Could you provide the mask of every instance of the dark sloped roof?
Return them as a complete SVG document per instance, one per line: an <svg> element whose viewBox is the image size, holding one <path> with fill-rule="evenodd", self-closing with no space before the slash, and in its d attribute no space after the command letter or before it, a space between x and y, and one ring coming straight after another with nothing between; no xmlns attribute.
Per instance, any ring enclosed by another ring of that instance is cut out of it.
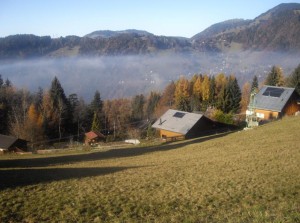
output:
<svg viewBox="0 0 300 223"><path fill-rule="evenodd" d="M288 101L295 90L295 88L269 86L265 85L267 86L263 86L261 90L255 95L255 108L258 109L281 112Z"/></svg>
<svg viewBox="0 0 300 223"><path fill-rule="evenodd" d="M191 128L204 116L201 114L192 113L169 109L166 113L161 116L152 126L154 128L161 129L173 132L184 134L184 135L188 133Z"/></svg>
<svg viewBox="0 0 300 223"><path fill-rule="evenodd" d="M16 137L4 135L0 134L0 149L9 149L17 140L17 138Z"/></svg>

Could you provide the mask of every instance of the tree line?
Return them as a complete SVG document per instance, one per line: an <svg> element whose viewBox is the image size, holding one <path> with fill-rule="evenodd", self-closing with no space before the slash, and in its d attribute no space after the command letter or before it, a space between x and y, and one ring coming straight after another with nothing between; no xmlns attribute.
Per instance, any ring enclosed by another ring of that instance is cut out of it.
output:
<svg viewBox="0 0 300 223"><path fill-rule="evenodd" d="M162 92L151 92L147 95L140 94L130 98L121 98L109 100L101 100L100 91L96 91L91 102L87 103L75 93L67 96L57 77L53 79L48 90L39 89L34 93L24 89L17 89L8 79L4 80L0 74L0 133L15 136L33 142L40 142L53 139L62 140L66 137L72 136L79 140L83 140L84 133L92 130L101 132L106 135L108 140L124 139L128 137L150 137L153 133L150 127L152 122L170 108L192 112L202 112L211 118L215 120L232 124L235 122L234 115L244 113L249 102L250 93L259 89L260 85L285 86L294 87L300 95L300 64L291 74L285 77L280 67L273 66L267 76L264 82L260 83L255 75L251 83L246 82L241 89L234 75L227 76L222 73L212 76L196 74L190 79L183 77L169 83Z"/></svg>

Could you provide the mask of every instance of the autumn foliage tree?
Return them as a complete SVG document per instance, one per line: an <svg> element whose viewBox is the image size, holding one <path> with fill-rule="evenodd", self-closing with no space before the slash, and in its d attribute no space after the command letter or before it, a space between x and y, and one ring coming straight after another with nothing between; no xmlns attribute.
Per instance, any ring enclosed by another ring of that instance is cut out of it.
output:
<svg viewBox="0 0 300 223"><path fill-rule="evenodd" d="M193 111L200 111L201 107L202 99L202 76L198 75L194 75L194 81L189 84L192 85L191 97L190 102L190 110Z"/></svg>
<svg viewBox="0 0 300 223"><path fill-rule="evenodd" d="M106 119L106 125L108 130L109 128L109 135L112 131L113 133L114 138L118 138L122 139L126 137L127 130L128 130L132 112L131 107L131 102L129 99L119 98L121 99L106 100L104 104L104 111Z"/></svg>
<svg viewBox="0 0 300 223"><path fill-rule="evenodd" d="M159 117L169 109L174 107L174 102L175 104L174 98L176 86L174 82L173 81L167 85L164 90L161 96L155 111L155 116L158 117Z"/></svg>
<svg viewBox="0 0 300 223"><path fill-rule="evenodd" d="M190 97L189 88L189 84L188 80L183 77L181 77L176 84L175 95L175 106L178 110L185 111L190 111Z"/></svg>
<svg viewBox="0 0 300 223"><path fill-rule="evenodd" d="M242 89L242 93L241 100L240 105L241 103L241 112L244 113L245 113L249 104L250 98L251 88L249 82L247 82L243 85ZM254 88L253 88L254 90L256 89Z"/></svg>
<svg viewBox="0 0 300 223"><path fill-rule="evenodd" d="M277 66L273 66L267 76L265 81L265 85L276 86L283 86L284 84L284 78L283 73L281 68Z"/></svg>
<svg viewBox="0 0 300 223"><path fill-rule="evenodd" d="M299 95L300 95L300 63L290 75L288 78L287 83L288 86L291 87L295 88Z"/></svg>
<svg viewBox="0 0 300 223"><path fill-rule="evenodd" d="M43 119L42 114L40 114L38 110L34 104L32 103L29 108L28 110L27 117L24 128L25 128L27 135L26 139L31 142L38 142L44 140L45 136L44 138Z"/></svg>

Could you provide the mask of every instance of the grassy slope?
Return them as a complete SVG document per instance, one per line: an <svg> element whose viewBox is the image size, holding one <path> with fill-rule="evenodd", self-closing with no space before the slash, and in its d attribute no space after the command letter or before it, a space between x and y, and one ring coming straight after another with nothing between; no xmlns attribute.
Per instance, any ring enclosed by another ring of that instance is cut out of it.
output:
<svg viewBox="0 0 300 223"><path fill-rule="evenodd" d="M253 130L238 132L221 137L209 137L209 140L200 139L164 145L158 147L122 149L102 152L36 159L4 160L0 160L0 222L43 222L47 221L54 222L208 222L300 222L300 139L299 135L300 117L293 117L263 126Z"/></svg>

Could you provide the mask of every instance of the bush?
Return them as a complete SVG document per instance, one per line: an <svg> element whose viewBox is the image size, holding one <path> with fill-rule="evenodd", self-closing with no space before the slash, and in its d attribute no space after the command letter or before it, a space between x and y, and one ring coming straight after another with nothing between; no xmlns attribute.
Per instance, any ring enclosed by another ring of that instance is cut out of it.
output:
<svg viewBox="0 0 300 223"><path fill-rule="evenodd" d="M215 110L213 114L213 119L214 119L219 122L227 124L234 124L233 114L231 113L225 114L227 113L225 113L220 110Z"/></svg>

